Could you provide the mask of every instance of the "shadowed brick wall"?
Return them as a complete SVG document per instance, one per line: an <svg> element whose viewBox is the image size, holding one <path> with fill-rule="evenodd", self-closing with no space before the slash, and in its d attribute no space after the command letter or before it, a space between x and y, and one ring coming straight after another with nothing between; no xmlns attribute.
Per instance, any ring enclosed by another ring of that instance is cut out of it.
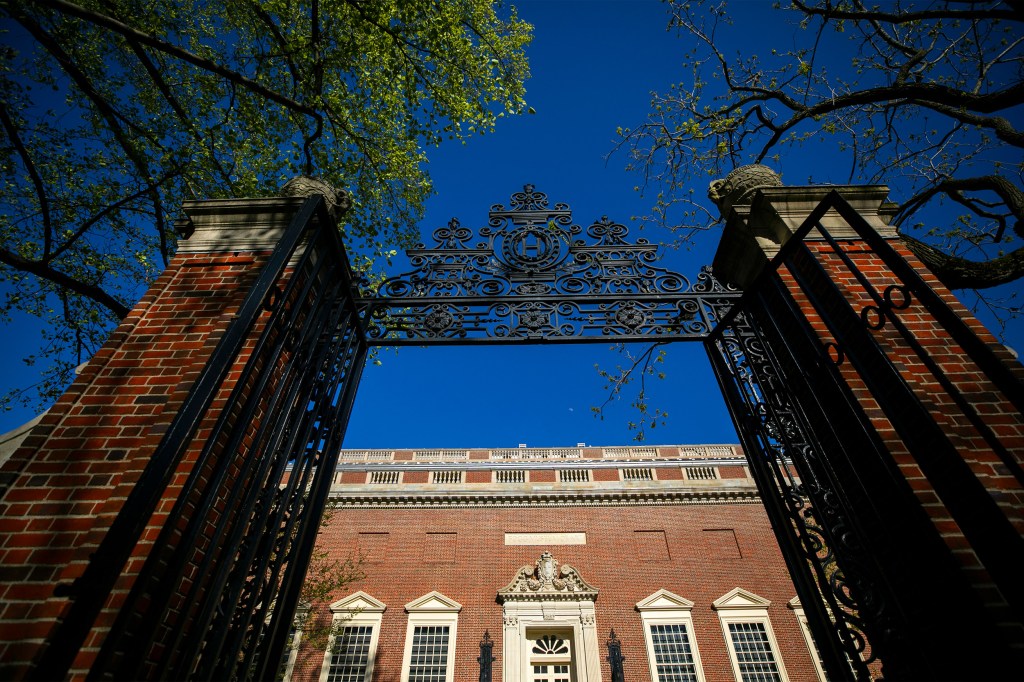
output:
<svg viewBox="0 0 1024 682"><path fill-rule="evenodd" d="M29 674L34 662L46 656L49 642L67 613L79 579L216 346L228 328L291 215L303 199L238 202L221 210L236 217L232 224L209 230L211 218L199 225L191 240L184 240L177 255L62 396L0 470L0 679L19 679ZM90 668L101 643L194 463L199 447L197 443L181 458L158 505L72 665L77 678ZM214 407L224 402L252 345L250 339L215 399ZM217 415L215 410L200 427L199 436L207 432Z"/></svg>

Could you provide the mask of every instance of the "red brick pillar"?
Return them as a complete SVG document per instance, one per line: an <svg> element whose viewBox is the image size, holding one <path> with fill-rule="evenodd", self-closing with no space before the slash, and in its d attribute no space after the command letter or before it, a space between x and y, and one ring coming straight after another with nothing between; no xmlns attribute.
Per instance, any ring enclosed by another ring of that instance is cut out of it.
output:
<svg viewBox="0 0 1024 682"><path fill-rule="evenodd" d="M856 598L881 598L874 642L888 677L959 678L997 673L1024 656L1024 455L1024 369L901 242L885 218L887 187L783 187L759 177L745 187L718 187L727 227L714 264L715 274L746 289L752 316L769 331L765 336L786 371L784 381L824 450L821 468L837 485L830 496L859 537L857 563L848 573L875 574L878 584L863 583ZM949 663L951 647L974 652L967 660ZM817 227L800 239L792 239L811 214ZM969 639L945 635L950 627Z"/></svg>
<svg viewBox="0 0 1024 682"><path fill-rule="evenodd" d="M53 640L72 602L74 581L81 576L218 343L234 319L264 264L304 198L281 199L193 202L186 206L192 231L166 269L18 449L0 469L0 678L15 680L39 675L32 672L56 645ZM117 610L194 461L194 451L177 462L175 471L144 531L74 659L72 677L82 677L88 671ZM227 392L238 371L233 369L221 393ZM241 367L250 343L233 364Z"/></svg>

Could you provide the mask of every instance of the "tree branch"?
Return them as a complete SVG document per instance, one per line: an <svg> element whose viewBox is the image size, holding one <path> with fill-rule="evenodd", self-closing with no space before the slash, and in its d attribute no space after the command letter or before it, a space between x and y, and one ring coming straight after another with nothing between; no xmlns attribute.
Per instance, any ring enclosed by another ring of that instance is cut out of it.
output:
<svg viewBox="0 0 1024 682"><path fill-rule="evenodd" d="M38 4L79 18L127 37L131 37L147 46L216 74L269 100L315 119L322 119L322 116L316 109L290 98L214 61L202 57L168 42L133 28L113 18L63 0L35 0Z"/></svg>
<svg viewBox="0 0 1024 682"><path fill-rule="evenodd" d="M75 292L92 300L107 308L120 319L124 318L130 312L130 308L123 304L97 285L89 284L57 270L47 264L22 258L5 249L0 249L0 262L24 272L29 273Z"/></svg>
<svg viewBox="0 0 1024 682"><path fill-rule="evenodd" d="M970 9L966 10L934 9L896 13L865 9L857 10L842 10L828 3L825 8L809 6L800 0L791 0L792 4L807 15L820 16L826 19L837 19L875 21L896 24L903 24L936 19L958 19L968 21L976 19L1002 19L1016 21L1024 21L1024 13L1018 7L1005 10L991 9Z"/></svg>
<svg viewBox="0 0 1024 682"><path fill-rule="evenodd" d="M6 101L0 99L0 120L12 144L17 151L33 184L42 214L44 234L43 259L48 258L52 247L52 221L48 197L45 186L29 152L23 143L16 127L8 112Z"/></svg>
<svg viewBox="0 0 1024 682"><path fill-rule="evenodd" d="M902 233L899 237L909 249L950 289L986 289L1011 282L1024 275L1024 246L1000 257L981 262L972 261L965 258L950 255L932 246Z"/></svg>

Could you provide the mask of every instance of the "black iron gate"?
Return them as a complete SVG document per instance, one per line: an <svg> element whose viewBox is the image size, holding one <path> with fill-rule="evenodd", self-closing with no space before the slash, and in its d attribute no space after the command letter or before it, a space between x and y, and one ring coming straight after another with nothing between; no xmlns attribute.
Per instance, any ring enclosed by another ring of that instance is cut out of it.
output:
<svg viewBox="0 0 1024 682"><path fill-rule="evenodd" d="M1024 411L1022 386L986 345L837 192L833 192L815 210L709 338L705 344L808 619L829 679L869 679L868 663L878 659L889 679L1000 679L1017 664L952 555L901 472L862 402L839 373L846 362L864 378L865 387L920 464L991 571L999 590L1012 602L1019 593L1023 541L970 471L954 447L871 333L888 324L923 362L984 435L986 429L934 360L898 317L914 301L954 337L1002 391ZM884 264L892 284L880 292L848 253L850 246L835 239L820 221L828 210L835 210ZM813 229L868 299L860 308L849 300L804 241ZM778 273L785 268L835 341L824 345ZM997 453L1002 446L988 433L989 443ZM971 652L970 656L947 655L955 651Z"/></svg>
<svg viewBox="0 0 1024 682"><path fill-rule="evenodd" d="M476 233L454 222L434 232L435 245L407 252L416 270L387 280L374 291L357 289L334 225L319 196L306 200L224 338L82 579L74 587L74 604L37 679L62 678L204 418L219 414L185 486L97 658L89 679L272 679L280 662L366 354L370 345L506 344L510 343L704 341L831 680L868 678L868 662L878 657L891 677L953 677L1005 662L985 627L949 628L950 616L986 624L939 536L925 532L929 522L836 366L836 357L870 371L890 394L900 388L855 311L850 311L801 240L834 207L870 243L870 229L835 193L818 208L759 281L744 294L718 282L705 267L694 281L656 266L656 245L627 241L627 228L603 218L584 229L572 223L571 212L528 185L506 206L493 206L488 225ZM1021 592L1010 585L1021 539L1003 525L975 489L957 497L972 530L988 523L993 534L982 546L1007 548L1005 558L995 557L996 578L1011 596ZM899 324L892 312L913 295L944 315L927 288L884 244L870 244L889 261L902 284L873 296L881 323ZM841 342L823 348L775 271L785 263ZM925 416L916 412L904 427L927 448L936 448L946 467L955 459ZM215 402L226 375L258 324L262 329L231 396ZM958 646L989 654L964 657L963 668L929 654ZM1023 392L995 361L987 365L1017 401ZM974 353L988 362L985 345L957 326ZM957 604L920 598L937 590L958 595ZM825 234L839 254L843 247Z"/></svg>
<svg viewBox="0 0 1024 682"><path fill-rule="evenodd" d="M350 271L334 220L327 215L322 196L306 199L229 327L82 577L71 586L72 606L34 678L42 680L63 679L129 556L184 456L198 457L90 671L89 680L168 679L274 679L327 498L366 352ZM249 356L228 397L221 394L229 371L244 351ZM188 455L201 424L216 420L198 454Z"/></svg>

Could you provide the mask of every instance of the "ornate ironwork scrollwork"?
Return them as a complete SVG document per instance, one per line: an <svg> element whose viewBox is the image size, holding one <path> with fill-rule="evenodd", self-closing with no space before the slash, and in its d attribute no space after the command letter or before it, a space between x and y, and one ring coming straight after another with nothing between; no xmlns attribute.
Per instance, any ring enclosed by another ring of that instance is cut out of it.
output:
<svg viewBox="0 0 1024 682"><path fill-rule="evenodd" d="M760 458L761 462L751 462L763 494L774 495L779 501L822 600L826 605L833 632L856 679L868 679L867 665L873 661L877 651L866 654L866 618L876 625L889 620L882 601L868 580L862 578L863 550L849 524L846 511L824 473L828 467L797 414L791 393L766 347L766 340L748 314L740 313L733 318L716 342L718 364L746 411L743 433L753 438L754 447L748 447L748 456ZM845 571L838 567L836 552L841 552ZM793 468L800 470L799 478Z"/></svg>
<svg viewBox="0 0 1024 682"><path fill-rule="evenodd" d="M512 196L509 208L497 203L490 208L488 223L475 234L456 220L433 232L433 246L420 244L406 252L414 270L385 280L376 290L362 292L363 319L371 343L394 345L430 343L511 343L521 341L595 341L687 338L704 339L740 292L717 281L706 266L694 280L658 266L657 246L644 239L628 240L628 227L603 217L585 229L573 223L571 209L562 202L550 209L547 195L528 185Z"/></svg>

